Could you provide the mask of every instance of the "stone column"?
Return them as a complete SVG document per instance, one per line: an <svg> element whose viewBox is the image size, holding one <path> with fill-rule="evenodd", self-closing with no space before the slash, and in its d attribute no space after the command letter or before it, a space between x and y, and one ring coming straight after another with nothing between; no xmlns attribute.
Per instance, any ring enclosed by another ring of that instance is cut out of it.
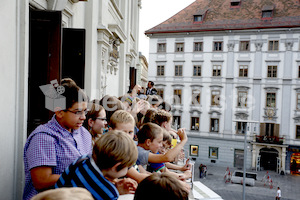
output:
<svg viewBox="0 0 300 200"><path fill-rule="evenodd" d="M254 78L260 78L261 80L262 68L262 54L261 50L263 45L263 42L261 40L257 40L255 43L256 50L255 54L254 71Z"/></svg>
<svg viewBox="0 0 300 200"><path fill-rule="evenodd" d="M253 145L252 149L253 147L252 152L252 169L256 169L256 146L254 143Z"/></svg>
<svg viewBox="0 0 300 200"><path fill-rule="evenodd" d="M227 45L228 49L227 58L227 66L226 77L225 96L225 100L224 119L224 133L231 134L232 130L232 108L233 104L232 100L233 86L233 81L234 73L233 75L234 69L234 45L235 45L234 41L229 40L229 42Z"/></svg>
<svg viewBox="0 0 300 200"><path fill-rule="evenodd" d="M285 172L285 166L286 152L286 147L282 147L281 162L281 170Z"/></svg>
<svg viewBox="0 0 300 200"><path fill-rule="evenodd" d="M233 78L234 76L233 71L234 73L234 48L235 44L234 41L230 41L230 39L227 45L228 49L227 58L227 68L226 77L229 78Z"/></svg>

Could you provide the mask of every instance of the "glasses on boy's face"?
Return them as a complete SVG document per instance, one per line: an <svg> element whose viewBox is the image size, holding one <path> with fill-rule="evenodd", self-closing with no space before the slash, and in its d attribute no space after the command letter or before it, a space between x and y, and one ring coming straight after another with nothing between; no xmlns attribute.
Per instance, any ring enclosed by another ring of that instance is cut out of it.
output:
<svg viewBox="0 0 300 200"><path fill-rule="evenodd" d="M78 116L87 115L87 113L90 111L87 109L85 110L72 111L70 110L65 110L66 113L68 111Z"/></svg>
<svg viewBox="0 0 300 200"><path fill-rule="evenodd" d="M107 118L96 117L98 118L95 119L98 119L102 121L107 121Z"/></svg>

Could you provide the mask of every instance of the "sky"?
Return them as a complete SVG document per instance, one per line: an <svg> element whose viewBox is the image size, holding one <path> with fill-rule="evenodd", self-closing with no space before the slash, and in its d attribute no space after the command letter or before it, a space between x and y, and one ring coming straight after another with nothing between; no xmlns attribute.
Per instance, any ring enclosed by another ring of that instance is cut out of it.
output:
<svg viewBox="0 0 300 200"><path fill-rule="evenodd" d="M149 62L148 57L149 59L149 40L144 33L147 30L165 21L186 7L195 1L196 0L142 0L142 8L140 11L140 20L139 47L139 51L146 57L148 62Z"/></svg>

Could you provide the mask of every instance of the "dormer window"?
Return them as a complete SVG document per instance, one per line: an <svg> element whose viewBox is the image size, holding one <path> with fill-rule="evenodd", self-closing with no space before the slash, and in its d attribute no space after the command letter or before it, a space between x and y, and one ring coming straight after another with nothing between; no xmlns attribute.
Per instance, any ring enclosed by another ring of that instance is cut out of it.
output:
<svg viewBox="0 0 300 200"><path fill-rule="evenodd" d="M241 3L241 0L231 0L230 5L230 6L234 8L239 7L240 7Z"/></svg>
<svg viewBox="0 0 300 200"><path fill-rule="evenodd" d="M194 15L194 22L202 22L202 15Z"/></svg>
<svg viewBox="0 0 300 200"><path fill-rule="evenodd" d="M272 6L264 6L262 10L262 19L270 19L274 16L273 15L274 6L270 5Z"/></svg>
<svg viewBox="0 0 300 200"><path fill-rule="evenodd" d="M206 10L201 10L199 11L192 16L194 16L193 23L202 23L204 20L206 12Z"/></svg>

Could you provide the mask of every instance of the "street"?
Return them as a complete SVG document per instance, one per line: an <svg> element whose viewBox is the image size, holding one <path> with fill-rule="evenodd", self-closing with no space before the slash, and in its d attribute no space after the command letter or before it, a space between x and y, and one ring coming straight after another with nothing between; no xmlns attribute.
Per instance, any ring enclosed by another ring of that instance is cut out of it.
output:
<svg viewBox="0 0 300 200"><path fill-rule="evenodd" d="M264 182L262 180L265 175L267 171L262 171L254 172L256 171L246 170L248 171L257 173L257 179L254 187L248 186L247 185L245 189L246 195L245 194L247 200L271 200L275 199L277 186L279 186L282 192L282 196L281 200L299 200L300 194L300 176L290 175L280 175L273 171L269 171L269 174L272 179L273 183L273 187L272 189L267 185L264 186ZM227 167L218 167L211 165L207 165L207 175L205 179L199 179L199 171L198 169L199 165L195 165L195 181L200 181L219 195L225 200L242 200L243 195L242 192L244 187L240 184L225 183L224 179L224 175ZM230 168L231 173L236 169Z"/></svg>

